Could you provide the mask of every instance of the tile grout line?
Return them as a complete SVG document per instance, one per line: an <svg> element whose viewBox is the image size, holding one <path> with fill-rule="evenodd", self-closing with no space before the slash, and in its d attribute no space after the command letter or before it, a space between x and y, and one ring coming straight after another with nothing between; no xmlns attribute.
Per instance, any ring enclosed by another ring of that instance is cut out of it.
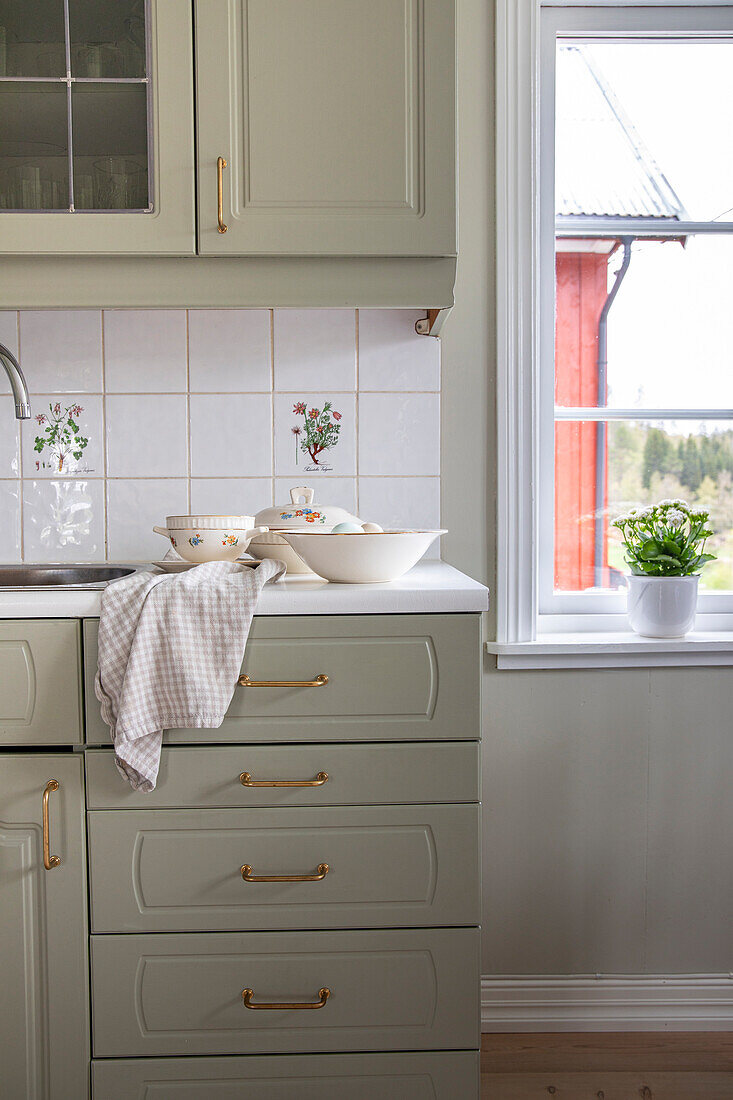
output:
<svg viewBox="0 0 733 1100"><path fill-rule="evenodd" d="M105 560L109 561L109 527L110 517L108 497L107 425L106 392L106 359L105 336L105 312L102 308L100 312L101 346L102 406L102 432L103 436L102 443L103 491L104 541Z"/></svg>
<svg viewBox="0 0 733 1100"><path fill-rule="evenodd" d="M24 496L24 473L21 422L17 422L18 456L19 491L19 516L20 534L19 549L21 562L25 561L25 533ZM18 354L18 361L22 363L20 320L21 312L16 310L16 330Z"/></svg>

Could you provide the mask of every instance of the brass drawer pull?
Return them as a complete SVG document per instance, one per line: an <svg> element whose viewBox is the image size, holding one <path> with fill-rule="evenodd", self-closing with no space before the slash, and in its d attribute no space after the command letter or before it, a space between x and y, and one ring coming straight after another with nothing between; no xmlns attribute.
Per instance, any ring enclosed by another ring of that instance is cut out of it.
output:
<svg viewBox="0 0 733 1100"><path fill-rule="evenodd" d="M312 1002L269 1002L253 1003L252 999L254 995L253 989L247 988L242 991L242 997L245 1008L255 1010L312 1010L324 1008L331 994L331 990L325 986L318 991L319 1000Z"/></svg>
<svg viewBox="0 0 733 1100"><path fill-rule="evenodd" d="M253 875L253 869L251 865L245 864L240 869L243 880L247 882L257 883L258 882L311 882L323 880L329 872L329 865L325 863L318 864L317 874L309 875L269 875L257 876Z"/></svg>
<svg viewBox="0 0 733 1100"><path fill-rule="evenodd" d="M45 869L50 870L59 866L61 862L60 856L50 854L49 800L50 793L59 790L59 781L52 779L47 782L42 797L43 848L43 860Z"/></svg>
<svg viewBox="0 0 733 1100"><path fill-rule="evenodd" d="M328 781L329 777L328 773L321 771L317 774L316 778L307 780L263 780L257 781L253 780L251 774L245 771L240 774L239 779L242 786L255 788L270 787L318 787L323 785Z"/></svg>
<svg viewBox="0 0 733 1100"><path fill-rule="evenodd" d="M223 169L228 166L227 160L219 155L217 162L217 193L218 207L217 211L218 223L218 232L222 234L226 233L228 228L223 219Z"/></svg>
<svg viewBox="0 0 733 1100"><path fill-rule="evenodd" d="M244 674L239 677L238 684L244 687L273 688L282 687L313 687L315 688L327 685L329 681L327 674L318 674L313 680L307 681L289 681L285 680L277 681L259 681L251 680L247 674Z"/></svg>

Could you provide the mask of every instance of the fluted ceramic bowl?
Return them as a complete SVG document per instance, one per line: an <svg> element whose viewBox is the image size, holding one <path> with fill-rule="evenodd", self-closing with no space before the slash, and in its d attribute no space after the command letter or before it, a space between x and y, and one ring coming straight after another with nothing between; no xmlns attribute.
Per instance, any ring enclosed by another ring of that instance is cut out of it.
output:
<svg viewBox="0 0 733 1100"><path fill-rule="evenodd" d="M254 527L254 518L249 516L231 516L198 515L194 516L166 516L166 527L154 526L154 532L166 537L175 551L187 561L196 564L213 561L233 561L245 553L251 539L256 535L268 531L267 527Z"/></svg>

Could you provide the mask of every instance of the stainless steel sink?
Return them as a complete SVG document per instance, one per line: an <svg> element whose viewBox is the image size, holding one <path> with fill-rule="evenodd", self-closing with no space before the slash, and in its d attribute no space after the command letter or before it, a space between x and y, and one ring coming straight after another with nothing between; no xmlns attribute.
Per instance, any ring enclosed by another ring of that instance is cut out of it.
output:
<svg viewBox="0 0 733 1100"><path fill-rule="evenodd" d="M135 572L134 567L124 566L92 565L0 565L0 590L15 589L39 589L75 587L80 588L94 588L103 587L107 582L127 576Z"/></svg>

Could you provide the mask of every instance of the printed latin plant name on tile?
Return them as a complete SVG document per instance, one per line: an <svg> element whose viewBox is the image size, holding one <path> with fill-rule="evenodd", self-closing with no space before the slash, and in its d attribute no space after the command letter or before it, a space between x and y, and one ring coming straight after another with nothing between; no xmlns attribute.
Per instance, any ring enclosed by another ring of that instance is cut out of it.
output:
<svg viewBox="0 0 733 1100"><path fill-rule="evenodd" d="M49 458L53 460L53 470L59 474L68 471L68 462L72 456L77 462L82 458L83 452L90 440L81 434L77 419L84 410L82 406L75 403L65 407L57 402L48 404L49 414L37 414L35 418L38 425L44 428L43 434L35 437L34 450L41 455L48 450ZM36 461L36 469L52 468L51 462Z"/></svg>
<svg viewBox="0 0 733 1100"><path fill-rule="evenodd" d="M305 467L310 472L328 472L333 467L318 456L335 448L339 442L342 414L333 409L332 402L326 400L322 409L314 407L308 409L306 401L298 401L293 406L293 413L303 417L303 425L297 424L290 429L295 439L295 462L297 466L300 452L309 456L313 465Z"/></svg>

